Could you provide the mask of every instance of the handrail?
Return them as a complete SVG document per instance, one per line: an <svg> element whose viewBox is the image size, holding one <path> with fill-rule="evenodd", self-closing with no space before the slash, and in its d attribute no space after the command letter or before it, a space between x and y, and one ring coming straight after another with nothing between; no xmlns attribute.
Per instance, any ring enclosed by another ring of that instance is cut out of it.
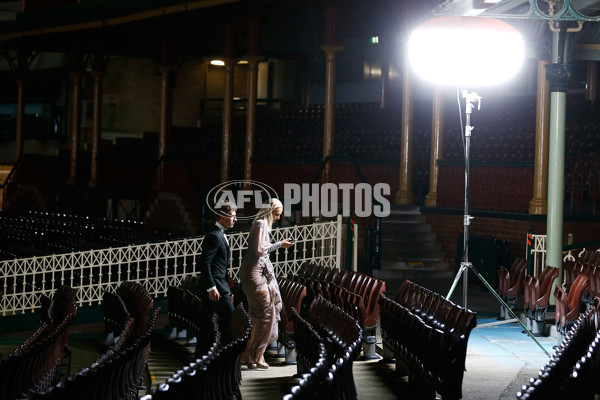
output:
<svg viewBox="0 0 600 400"><path fill-rule="evenodd" d="M0 183L0 191L2 196L0 206L0 208L4 208L7 203L8 190L8 186L12 181L17 169L20 165L22 156L19 156L17 160L11 169L9 173L4 182Z"/></svg>
<svg viewBox="0 0 600 400"><path fill-rule="evenodd" d="M19 156L19 157L13 166L7 177L4 182L0 183L0 190L5 189L5 187L9 184L12 179L13 175L17 172L15 172L17 168L20 164L21 162L22 156Z"/></svg>
<svg viewBox="0 0 600 400"><path fill-rule="evenodd" d="M156 178L156 176L161 166L165 164L166 158L166 154L163 154L163 155L159 157L155 164L155 165L150 174L146 184L145 187L151 187L151 185L155 182Z"/></svg>

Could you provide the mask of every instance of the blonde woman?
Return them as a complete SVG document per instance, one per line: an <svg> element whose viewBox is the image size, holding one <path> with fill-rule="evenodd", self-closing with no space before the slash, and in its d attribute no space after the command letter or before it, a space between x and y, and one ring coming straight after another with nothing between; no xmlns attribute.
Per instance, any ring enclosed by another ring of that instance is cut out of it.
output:
<svg viewBox="0 0 600 400"><path fill-rule="evenodd" d="M280 319L280 314L282 303L278 284L275 277L273 266L269 258L269 253L281 247L288 248L293 245L293 241L289 238L273 244L269 240L269 233L274 222L280 219L283 209L282 203L277 198L269 199L268 207L263 208L257 215L251 227L248 239L248 249L240 270L240 280L248 302L249 314L251 318L252 326L251 336L245 350L241 356L241 361L247 364L249 369L266 369L270 366L265 362L264 353L268 345L277 340L278 336L277 324Z"/></svg>

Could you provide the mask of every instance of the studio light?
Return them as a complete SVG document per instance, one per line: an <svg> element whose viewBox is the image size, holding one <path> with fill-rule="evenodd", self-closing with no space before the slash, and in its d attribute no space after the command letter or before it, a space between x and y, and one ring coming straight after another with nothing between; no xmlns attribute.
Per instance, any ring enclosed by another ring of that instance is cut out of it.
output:
<svg viewBox="0 0 600 400"><path fill-rule="evenodd" d="M509 24L500 20L478 17L447 16L431 19L418 26L409 37L408 46L408 62L417 75L430 82L440 85L454 85L457 89L457 99L459 88L465 103L466 120L463 141L465 160L464 212L463 221L463 255L460 267L446 298L449 300L462 275L463 281L463 306L467 309L468 270L471 270L484 284L513 318L509 321L517 321L545 353L550 355L473 265L469 260L469 225L473 218L470 214L469 191L470 142L473 129L470 120L473 109L479 109L481 98L477 93L467 90L473 87L502 83L514 76L522 66L524 55L524 42L517 30Z"/></svg>
<svg viewBox="0 0 600 400"><path fill-rule="evenodd" d="M408 43L408 60L414 71L425 80L442 85L467 86L493 85L506 81L517 73L523 63L524 53L524 42L518 31L508 23L496 19L477 17L448 16L431 19L418 26L411 34Z"/></svg>

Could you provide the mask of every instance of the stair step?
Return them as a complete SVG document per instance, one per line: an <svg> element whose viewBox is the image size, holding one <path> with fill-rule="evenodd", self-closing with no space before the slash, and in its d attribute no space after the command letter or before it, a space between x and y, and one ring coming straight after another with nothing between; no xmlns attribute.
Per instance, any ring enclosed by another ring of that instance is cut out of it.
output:
<svg viewBox="0 0 600 400"><path fill-rule="evenodd" d="M381 260L400 261L435 261L444 260L445 252L441 251L435 251L423 252L417 250L413 251L400 252L395 254L389 254L382 250Z"/></svg>
<svg viewBox="0 0 600 400"><path fill-rule="evenodd" d="M397 215L407 215L416 214L420 215L420 207L411 205L409 206L392 206L390 211L390 215L392 216Z"/></svg>
<svg viewBox="0 0 600 400"><path fill-rule="evenodd" d="M391 216L382 220L382 225L389 224L408 224L423 223L427 223L426 216L421 214L405 214L401 216L398 215L396 216L389 215Z"/></svg>
<svg viewBox="0 0 600 400"><path fill-rule="evenodd" d="M429 260L434 259L443 259L445 254L441 247L441 244L436 244L430 249L408 248L403 248L391 249L383 247L381 249L381 258L390 259L411 260L418 259L416 260L425 259Z"/></svg>
<svg viewBox="0 0 600 400"><path fill-rule="evenodd" d="M381 245L382 251L388 250L392 252L403 251L410 251L423 250L424 252L435 251L442 251L442 245L440 242L430 241L424 242L426 241L405 240L381 239Z"/></svg>
<svg viewBox="0 0 600 400"><path fill-rule="evenodd" d="M393 261L395 262L387 261L382 261L382 265L381 269L373 270L373 276L379 279L383 279L393 277L404 274L408 271L425 271L430 273L431 271L442 272L448 272L449 276L454 274L454 272L448 268L450 267L446 261L431 261L415 262Z"/></svg>
<svg viewBox="0 0 600 400"><path fill-rule="evenodd" d="M382 231L382 246L392 246L396 243L411 243L415 245L419 245L421 243L428 243L437 241L437 236L435 232L388 232Z"/></svg>
<svg viewBox="0 0 600 400"><path fill-rule="evenodd" d="M445 253L442 246L427 220L426 216L422 215L418 206L393 206L389 217L382 220L381 227L381 246L382 252L381 257L382 269L393 271L397 270L404 271L443 271L448 270L448 263L445 259Z"/></svg>
<svg viewBox="0 0 600 400"><path fill-rule="evenodd" d="M381 229L382 235L391 234L396 234L406 232L416 233L431 232L431 225L427 223L421 223L417 224L413 223L412 224L408 223L404 224L400 223L387 223L382 225Z"/></svg>

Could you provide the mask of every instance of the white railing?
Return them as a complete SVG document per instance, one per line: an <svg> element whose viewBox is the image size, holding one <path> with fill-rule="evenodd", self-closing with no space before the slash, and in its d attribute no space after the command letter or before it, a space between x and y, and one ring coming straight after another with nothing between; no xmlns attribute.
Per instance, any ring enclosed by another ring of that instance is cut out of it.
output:
<svg viewBox="0 0 600 400"><path fill-rule="evenodd" d="M546 252L546 235L536 235L532 234L531 237L532 244L531 245L531 257L533 257L533 276L537 277L546 266L545 262ZM530 256L526 254L527 260Z"/></svg>
<svg viewBox="0 0 600 400"><path fill-rule="evenodd" d="M114 291L123 281L135 281L141 283L154 298L166 296L168 286L178 286L186 276L199 274L198 264L203 236L178 240L47 256L1 261L0 265L2 297L0 301L0 315L33 312L39 305L40 294L50 295L59 286L65 284L78 289L78 306L100 304L104 291ZM294 246L270 254L277 276L286 276L290 273L295 274L303 263L308 261L331 268L340 268L342 257L342 219L339 215L337 220L275 229L271 233L272 242L289 237L297 239ZM228 235L232 256L229 274L234 280L239 280L239 271L247 245L247 231Z"/></svg>
<svg viewBox="0 0 600 400"><path fill-rule="evenodd" d="M532 234L530 239L532 243L531 251L531 255L533 258L533 273L537 278L546 266L545 257L546 259L546 235L536 235ZM585 246L575 250L562 251L562 257L563 261L571 260L575 260L574 252L579 257L581 257L585 251ZM573 234L567 234L567 242L569 245L573 244ZM530 257L527 254L526 258Z"/></svg>

